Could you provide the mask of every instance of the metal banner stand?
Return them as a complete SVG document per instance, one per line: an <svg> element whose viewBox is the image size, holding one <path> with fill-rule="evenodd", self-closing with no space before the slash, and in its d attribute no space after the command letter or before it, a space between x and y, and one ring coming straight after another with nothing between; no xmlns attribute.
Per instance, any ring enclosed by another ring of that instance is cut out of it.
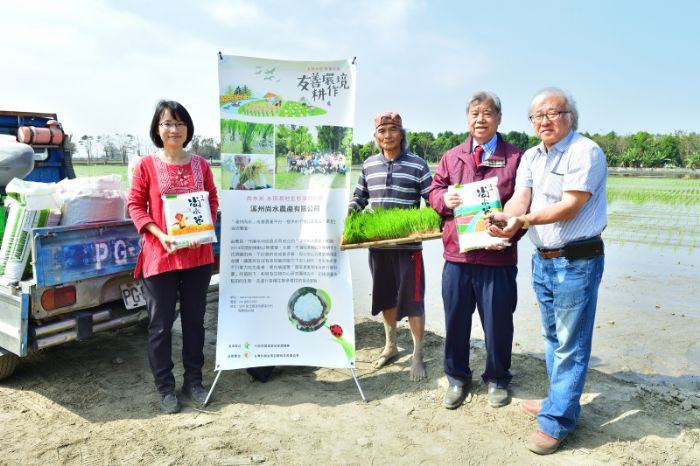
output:
<svg viewBox="0 0 700 466"><path fill-rule="evenodd" d="M203 407L206 407L209 402L210 399L217 383L222 372L222 370L219 370L212 385L210 389L203 405Z"/></svg>
<svg viewBox="0 0 700 466"><path fill-rule="evenodd" d="M351 372L354 380L361 396L363 402L367 402L362 389L361 387L355 371L354 367L351 367Z"/></svg>
<svg viewBox="0 0 700 466"><path fill-rule="evenodd" d="M206 398L204 403L201 407L205 407L207 406L212 395L216 385L223 370L219 370L211 387ZM354 367L351 367L350 369L354 380L359 392L363 402L367 402L364 394L356 374Z"/></svg>

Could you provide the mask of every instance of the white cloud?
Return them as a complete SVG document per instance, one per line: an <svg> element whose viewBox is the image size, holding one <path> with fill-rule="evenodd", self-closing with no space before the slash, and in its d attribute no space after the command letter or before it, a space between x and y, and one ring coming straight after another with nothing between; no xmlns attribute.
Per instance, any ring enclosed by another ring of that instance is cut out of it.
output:
<svg viewBox="0 0 700 466"><path fill-rule="evenodd" d="M356 3L356 13L359 21L364 23L373 28L377 28L387 34L402 32L409 22L414 12L425 6L425 2L420 0L385 0L379 1L365 0Z"/></svg>
<svg viewBox="0 0 700 466"><path fill-rule="evenodd" d="M260 22L265 21L266 16L259 9L254 2L242 0L218 0L205 3L203 8L213 19L221 24L230 28L243 27L259 24Z"/></svg>

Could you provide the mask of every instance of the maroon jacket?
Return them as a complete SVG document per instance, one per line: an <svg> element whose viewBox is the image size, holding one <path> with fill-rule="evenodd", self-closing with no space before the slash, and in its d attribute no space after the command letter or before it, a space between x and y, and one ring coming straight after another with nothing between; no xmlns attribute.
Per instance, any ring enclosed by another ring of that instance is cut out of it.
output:
<svg viewBox="0 0 700 466"><path fill-rule="evenodd" d="M499 133L495 153L477 168L471 152L472 139L470 135L466 142L451 149L443 155L434 176L429 195L429 203L444 219L443 235L444 257L446 261L492 266L512 266L517 264L517 241L522 237L524 230L513 237L511 246L501 251L494 251L482 249L463 253L459 252L458 238L452 210L445 206L444 197L449 185L463 184L486 179L494 176L498 176L498 188L502 206L513 196L516 173L523 152L517 147L505 142Z"/></svg>

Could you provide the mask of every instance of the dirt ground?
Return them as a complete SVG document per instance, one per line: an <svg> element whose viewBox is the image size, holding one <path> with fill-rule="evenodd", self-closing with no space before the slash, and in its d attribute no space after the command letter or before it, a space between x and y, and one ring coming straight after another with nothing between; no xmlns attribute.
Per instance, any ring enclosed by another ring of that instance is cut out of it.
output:
<svg viewBox="0 0 700 466"><path fill-rule="evenodd" d="M85 465L141 464L176 465L317 464L423 464L440 465L463 464L659 464L700 465L700 407L689 407L694 395L663 387L633 385L593 370L588 375L580 424L554 456L538 457L523 446L537 425L518 406L521 399L542 397L547 393L544 361L515 352L513 363L512 404L499 410L488 407L484 385L473 385L469 399L460 409L449 411L440 406L446 382L442 372L443 337L429 331L426 336L427 382L409 382L411 340L407 327L400 328L401 359L387 368L374 371L369 364L383 346L383 327L376 321L357 321L357 373L369 402L363 404L349 370L288 367L277 369L268 383L253 382L244 371L223 372L208 408L200 410L186 403L181 414L162 415L147 363L145 330L133 328L102 334L92 339L47 350L24 359L13 376L0 384L0 465L68 464ZM214 381L215 304L209 306L205 383ZM477 375L483 367L484 353L476 341L471 364ZM178 346L176 350L176 376L180 383L182 373Z"/></svg>

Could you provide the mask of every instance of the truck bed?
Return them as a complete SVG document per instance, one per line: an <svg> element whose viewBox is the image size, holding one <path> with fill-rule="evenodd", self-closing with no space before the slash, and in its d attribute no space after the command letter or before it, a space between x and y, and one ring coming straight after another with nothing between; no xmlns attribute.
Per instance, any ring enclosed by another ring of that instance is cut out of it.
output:
<svg viewBox="0 0 700 466"><path fill-rule="evenodd" d="M111 302L120 303L119 284L133 279L133 272L140 249L139 236L130 220L66 226L36 228L32 230L32 277L9 286L0 286L0 347L19 355L26 355L30 346L30 329L37 323L42 324L51 322L78 311L98 308ZM75 288L76 301L72 305L45 310L41 298L45 292L64 286L71 286Z"/></svg>

